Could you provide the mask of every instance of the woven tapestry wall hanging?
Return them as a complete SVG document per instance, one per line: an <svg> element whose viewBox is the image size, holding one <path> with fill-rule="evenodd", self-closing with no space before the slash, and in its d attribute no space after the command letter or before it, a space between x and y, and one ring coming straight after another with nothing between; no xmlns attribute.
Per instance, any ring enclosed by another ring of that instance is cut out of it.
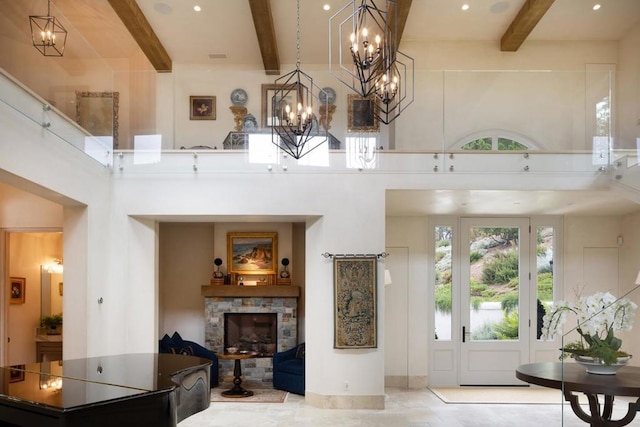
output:
<svg viewBox="0 0 640 427"><path fill-rule="evenodd" d="M377 348L376 281L376 267L377 257L352 257L334 258L334 348Z"/></svg>

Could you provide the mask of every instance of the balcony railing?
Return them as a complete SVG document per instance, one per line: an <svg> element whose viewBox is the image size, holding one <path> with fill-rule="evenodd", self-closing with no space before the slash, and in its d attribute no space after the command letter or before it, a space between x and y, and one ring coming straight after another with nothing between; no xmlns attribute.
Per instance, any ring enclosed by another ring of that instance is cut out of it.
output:
<svg viewBox="0 0 640 427"><path fill-rule="evenodd" d="M351 124L347 113L347 89L338 89L336 108L330 130L334 140L299 160L287 156L271 143L272 135L267 127L249 133L237 132L227 96L217 95L216 120L190 120L187 90L179 69L169 76L152 73L113 77L111 91L77 91L56 95L66 101L63 105L36 92L4 71L0 80L0 101L62 141L72 145L115 173L208 173L231 172L256 173L363 173L481 174L488 172L502 174L572 174L609 177L615 182L636 191L640 190L636 141L618 139L619 149L611 146L612 119L606 95L612 90L608 72L422 72L420 81L433 83L441 93L433 100L428 92L416 95L416 102L389 126L382 125L377 132L347 131ZM505 137L526 146L526 150L502 151L493 146L483 151L464 150L466 143L474 141L488 141ZM572 97L565 93L545 100L533 99L530 87L548 94L570 85ZM127 90L117 82L135 80L153 91ZM149 106L141 111L131 107L139 95L149 100ZM261 120L258 109L264 99L247 106ZM107 132L93 136L81 123ZM229 143L231 135L242 136L241 145ZM251 93L259 98L261 81L252 84L256 89ZM591 108L584 109L584 99L596 99ZM326 82L329 77L318 71L318 79ZM246 77L256 78L257 72L246 72ZM520 92L507 91L508 86L520 88ZM575 87L582 87L582 92L576 95ZM109 96L117 91L119 100ZM584 84L595 81L592 88Z"/></svg>

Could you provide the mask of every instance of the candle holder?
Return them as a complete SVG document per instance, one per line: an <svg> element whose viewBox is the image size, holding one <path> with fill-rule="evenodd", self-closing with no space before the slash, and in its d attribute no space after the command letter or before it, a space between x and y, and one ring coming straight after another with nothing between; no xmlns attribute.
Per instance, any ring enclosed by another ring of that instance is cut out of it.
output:
<svg viewBox="0 0 640 427"><path fill-rule="evenodd" d="M284 257L281 261L283 268L280 273L278 278L277 279L277 285L290 285L291 283L290 272L288 271L289 259Z"/></svg>
<svg viewBox="0 0 640 427"><path fill-rule="evenodd" d="M214 285L224 285L224 275L222 271L220 271L220 267L222 263L222 261L219 257L214 260L214 264L216 267L212 275L211 284Z"/></svg>

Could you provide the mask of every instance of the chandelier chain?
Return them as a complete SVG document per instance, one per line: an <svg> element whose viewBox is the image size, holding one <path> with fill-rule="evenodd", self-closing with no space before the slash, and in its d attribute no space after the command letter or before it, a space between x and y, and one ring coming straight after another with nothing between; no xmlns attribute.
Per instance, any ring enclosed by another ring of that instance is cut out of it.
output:
<svg viewBox="0 0 640 427"><path fill-rule="evenodd" d="M300 0L297 0L297 7L296 40L296 69L300 69L301 62L300 55Z"/></svg>

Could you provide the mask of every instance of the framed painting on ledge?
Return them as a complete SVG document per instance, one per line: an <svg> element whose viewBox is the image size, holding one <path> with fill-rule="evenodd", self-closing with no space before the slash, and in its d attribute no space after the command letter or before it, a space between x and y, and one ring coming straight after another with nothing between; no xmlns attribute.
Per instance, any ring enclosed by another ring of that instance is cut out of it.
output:
<svg viewBox="0 0 640 427"><path fill-rule="evenodd" d="M262 84L262 93L261 128L269 128L278 125L280 119L284 118L287 104L294 110L299 102L303 102L302 95L305 88L294 84Z"/></svg>
<svg viewBox="0 0 640 427"><path fill-rule="evenodd" d="M365 98L358 95L350 94L348 96L348 123L347 132L379 132L379 122L378 118L375 114L375 105L376 99L374 94Z"/></svg>
<svg viewBox="0 0 640 427"><path fill-rule="evenodd" d="M277 249L278 245L276 232L230 232L227 234L228 268L228 272L240 275L254 275L277 274Z"/></svg>

